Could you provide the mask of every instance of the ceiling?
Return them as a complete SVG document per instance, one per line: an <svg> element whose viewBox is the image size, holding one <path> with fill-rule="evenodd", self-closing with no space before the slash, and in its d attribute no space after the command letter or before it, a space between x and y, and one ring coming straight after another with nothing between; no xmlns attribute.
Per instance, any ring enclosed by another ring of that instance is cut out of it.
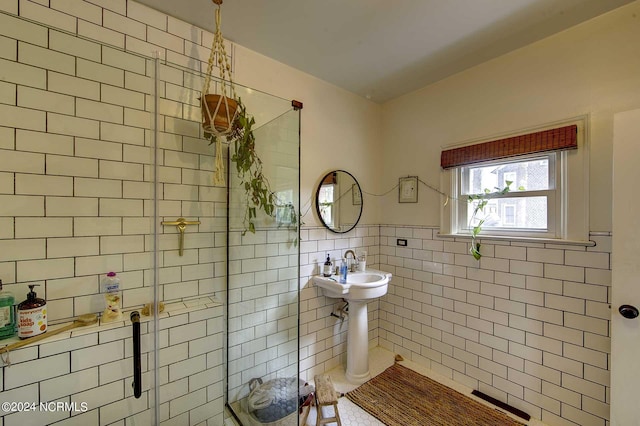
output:
<svg viewBox="0 0 640 426"><path fill-rule="evenodd" d="M336 0L224 0L222 7L222 31L225 38L236 43L379 103L389 100L558 32L628 3L632 0ZM136 0L151 7L210 31L214 31L214 5L212 0Z"/></svg>

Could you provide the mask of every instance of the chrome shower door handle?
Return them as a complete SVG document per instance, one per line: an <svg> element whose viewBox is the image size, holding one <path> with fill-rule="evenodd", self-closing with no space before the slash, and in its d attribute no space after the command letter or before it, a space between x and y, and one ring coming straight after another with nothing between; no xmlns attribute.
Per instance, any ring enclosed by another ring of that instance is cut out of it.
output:
<svg viewBox="0 0 640 426"><path fill-rule="evenodd" d="M133 349L134 353L133 358L133 368L134 378L132 386L133 386L135 398L140 398L142 391L142 382L141 359L140 334L140 315L138 311L134 311L130 314L133 330Z"/></svg>

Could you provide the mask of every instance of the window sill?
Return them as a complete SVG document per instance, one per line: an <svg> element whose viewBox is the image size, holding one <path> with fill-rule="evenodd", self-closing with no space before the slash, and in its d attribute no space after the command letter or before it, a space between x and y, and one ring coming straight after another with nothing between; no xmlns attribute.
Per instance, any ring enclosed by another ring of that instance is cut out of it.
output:
<svg viewBox="0 0 640 426"><path fill-rule="evenodd" d="M483 241L491 240L498 241L512 242L510 241L518 242L548 244L564 245L579 246L592 247L596 246L596 242L592 240L573 240L550 238L524 237L483 234L475 238L478 240ZM467 234L444 234L438 233L435 235L439 238L454 239L452 238L471 239L471 235Z"/></svg>

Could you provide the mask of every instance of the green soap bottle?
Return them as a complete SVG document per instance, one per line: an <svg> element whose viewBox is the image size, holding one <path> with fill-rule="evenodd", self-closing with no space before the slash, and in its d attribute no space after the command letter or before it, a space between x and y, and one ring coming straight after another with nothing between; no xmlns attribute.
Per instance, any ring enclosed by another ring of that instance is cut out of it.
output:
<svg viewBox="0 0 640 426"><path fill-rule="evenodd" d="M15 335L16 324L14 307L15 299L11 293L2 289L2 280L0 280L0 340L12 337Z"/></svg>

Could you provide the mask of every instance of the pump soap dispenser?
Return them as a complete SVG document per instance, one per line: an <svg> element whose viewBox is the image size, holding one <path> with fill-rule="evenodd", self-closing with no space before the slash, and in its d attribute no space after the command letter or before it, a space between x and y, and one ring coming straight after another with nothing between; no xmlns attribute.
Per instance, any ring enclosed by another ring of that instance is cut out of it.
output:
<svg viewBox="0 0 640 426"><path fill-rule="evenodd" d="M15 336L15 313L14 308L15 298L11 293L3 289L2 280L0 280L0 340Z"/></svg>
<svg viewBox="0 0 640 426"><path fill-rule="evenodd" d="M332 264L330 258L330 256L327 252L327 258L323 266L323 276L326 277L330 277L332 274Z"/></svg>
<svg viewBox="0 0 640 426"><path fill-rule="evenodd" d="M18 337L23 339L35 336L46 332L47 328L47 312L46 301L41 298L37 298L37 294L33 290L36 285L29 285L30 291L27 295L27 299L19 304L17 308L18 312Z"/></svg>

